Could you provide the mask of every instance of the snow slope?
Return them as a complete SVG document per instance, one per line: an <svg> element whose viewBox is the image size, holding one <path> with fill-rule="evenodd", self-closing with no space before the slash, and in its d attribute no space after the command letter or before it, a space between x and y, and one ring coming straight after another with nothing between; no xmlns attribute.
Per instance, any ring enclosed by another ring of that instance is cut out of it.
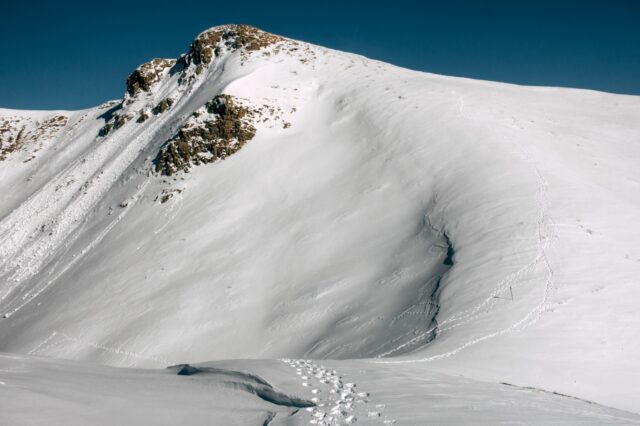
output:
<svg viewBox="0 0 640 426"><path fill-rule="evenodd" d="M258 32L259 49L243 46L238 35L209 45L194 44L187 55L160 70L147 91L126 94L124 98L87 111L42 113L0 110L0 117L22 123L61 114L68 122L27 161L25 148L9 153L0 169L0 351L89 361L116 366L154 367L235 358L361 359L362 369L410 371L418 378L439 372L557 392L635 412L640 388L640 315L634 307L639 295L640 253L640 103L638 97L568 89L526 87L432 75ZM253 118L256 136L230 157L165 176L154 171L158 153L196 111L220 94L232 95L241 104L262 112ZM234 32L238 27L226 26L203 33ZM120 119L124 121L100 136L101 128ZM161 113L157 107L167 98L174 102ZM202 62L210 49L213 60Z"/></svg>
<svg viewBox="0 0 640 426"><path fill-rule="evenodd" d="M569 397L497 383L488 383L426 370L419 373L411 366L383 366L364 364L358 360L315 362L296 360L238 360L207 363L189 367L190 372L182 366L159 370L123 369L68 361L3 354L0 358L1 379L0 390L0 423L14 425L70 425L74 424L163 425L187 424L192 425L274 425L321 424L331 418L343 418L328 424L347 424L351 421L373 425L480 424L627 425L640 423L640 416ZM304 408L314 398L318 406ZM181 371L191 375L177 375Z"/></svg>

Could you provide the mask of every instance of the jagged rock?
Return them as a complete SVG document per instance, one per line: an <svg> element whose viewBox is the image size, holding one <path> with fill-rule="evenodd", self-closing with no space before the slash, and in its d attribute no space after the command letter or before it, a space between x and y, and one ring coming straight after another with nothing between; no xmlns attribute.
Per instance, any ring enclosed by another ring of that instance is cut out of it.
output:
<svg viewBox="0 0 640 426"><path fill-rule="evenodd" d="M173 105L174 101L172 98L163 98L153 109L153 113L156 115L160 114L166 111Z"/></svg>
<svg viewBox="0 0 640 426"><path fill-rule="evenodd" d="M164 59L156 58L138 67L127 79L127 93L133 97L142 91L148 92L155 83L159 82L162 78L166 69L171 67L177 62L172 59Z"/></svg>
<svg viewBox="0 0 640 426"><path fill-rule="evenodd" d="M217 27L201 33L192 43L189 51L187 55L181 58L183 65L187 66L192 63L198 66L208 64L212 61L213 57L219 54L222 46L232 49L238 49L243 48L249 51L255 51L286 39L279 36L274 35L248 25L226 25L228 26ZM198 75L202 71L202 67L197 67L196 72Z"/></svg>
<svg viewBox="0 0 640 426"><path fill-rule="evenodd" d="M0 120L0 161L5 160L11 153L20 151L29 146L32 152L32 156L24 162L28 162L34 158L33 153L37 152L42 146L42 143L55 137L59 131L67 125L68 117L60 115L56 115L43 121L33 120L29 118L9 117Z"/></svg>
<svg viewBox="0 0 640 426"><path fill-rule="evenodd" d="M109 134L113 128L113 124L112 122L108 122L99 130L98 135L98 136L103 137Z"/></svg>
<svg viewBox="0 0 640 426"><path fill-rule="evenodd" d="M210 63L214 54L214 50L222 39L223 31L221 30L209 30L199 35L192 43L186 58L190 59L192 63L198 65Z"/></svg>
<svg viewBox="0 0 640 426"><path fill-rule="evenodd" d="M114 125L114 129L116 129L116 130L123 126L131 117L130 115L118 115L115 119Z"/></svg>
<svg viewBox="0 0 640 426"><path fill-rule="evenodd" d="M149 115L146 111L142 111L140 115L136 121L138 123L142 123L146 121L149 117Z"/></svg>
<svg viewBox="0 0 640 426"><path fill-rule="evenodd" d="M127 122L134 117L130 114L125 114L121 112L114 114L100 130L98 135L102 137L107 136L112 130L116 130L122 127Z"/></svg>
<svg viewBox="0 0 640 426"><path fill-rule="evenodd" d="M195 112L178 132L161 150L156 160L156 172L169 176L179 171L188 171L192 165L206 164L225 158L241 149L244 144L255 136L256 128L250 123L254 113L248 108L238 104L230 95L219 95Z"/></svg>
<svg viewBox="0 0 640 426"><path fill-rule="evenodd" d="M158 201L159 200L161 204L163 204L169 201L173 196L177 194L180 194L184 191L181 189L163 189L161 194L158 195L154 200L154 201Z"/></svg>

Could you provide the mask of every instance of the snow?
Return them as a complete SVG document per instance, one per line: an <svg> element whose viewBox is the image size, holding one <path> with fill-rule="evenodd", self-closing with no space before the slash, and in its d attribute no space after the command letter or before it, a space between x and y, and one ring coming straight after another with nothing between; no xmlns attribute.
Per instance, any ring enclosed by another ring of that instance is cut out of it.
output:
<svg viewBox="0 0 640 426"><path fill-rule="evenodd" d="M85 111L60 113L70 118L54 142L44 144L34 160L23 164L16 152L0 165L0 316L0 351L138 368L242 358L299 358L320 360L372 394L371 403L354 415L358 422L394 420L401 424L461 422L475 419L474 407L488 420L574 423L639 422L633 413L640 393L640 317L636 308L640 270L640 98L581 90L528 87L440 76L407 70L354 55L300 43L298 51L263 54L227 50L186 86L170 74L149 92L127 100L123 112L149 111L166 96L177 100L169 110L137 124L135 118L104 138L96 138L111 104ZM170 177L154 175L152 163L160 148L194 112L220 92L241 98L243 105L268 106L277 112L265 122L256 122L257 136L232 157ZM321 388L289 383L298 376L285 362L236 360L231 369L249 365L276 387L307 397L324 397ZM68 386L85 382L138 372L88 365ZM75 363L16 356L13 362L40 368L74 368ZM21 377L33 390L43 386L35 371ZM166 204L155 201L162 191L180 189ZM373 395L378 392L386 410L377 419ZM254 415L264 405L241 402ZM141 371L132 384L145 386L146 376ZM225 402L209 408L223 417ZM78 411L84 402L74 399L68 407ZM48 117L46 113L20 112L21 116ZM591 404L547 392L556 392L596 403ZM0 117L20 114L0 109ZM452 249L453 266L444 264ZM157 397L168 401L173 391Z"/></svg>
<svg viewBox="0 0 640 426"><path fill-rule="evenodd" d="M0 423L14 425L38 424L57 425L100 425L109 424L132 425L140 424L171 425L181 424L210 425L213 419L217 424L241 425L260 424L271 413L289 412L288 407L282 407L263 400L237 386L252 382L232 374L221 374L207 375L206 380L176 375L176 371L119 369L57 360L32 359L13 356L1 356L3 383L0 387L1 400Z"/></svg>
<svg viewBox="0 0 640 426"><path fill-rule="evenodd" d="M2 354L0 358L0 405L0 422L4 424L91 425L115 424L124 425L226 424L233 425L263 424L280 425L325 424L406 425L429 424L517 424L526 423L564 425L639 424L640 416L566 396L556 395L537 389L518 388L511 385L476 381L465 377L442 374L426 369L418 373L413 366L381 366L361 361L245 360L211 362L194 366L202 372L186 376L176 374L182 367L166 369L124 369L53 359ZM296 406L315 399L315 406L304 408ZM259 394L250 389L263 389Z"/></svg>

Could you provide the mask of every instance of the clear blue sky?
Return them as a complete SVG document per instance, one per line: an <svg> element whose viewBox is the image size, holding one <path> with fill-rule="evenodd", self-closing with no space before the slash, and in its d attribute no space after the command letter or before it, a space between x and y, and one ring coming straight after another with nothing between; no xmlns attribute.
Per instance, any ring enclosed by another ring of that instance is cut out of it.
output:
<svg viewBox="0 0 640 426"><path fill-rule="evenodd" d="M92 106L122 96L127 75L140 64L154 57L178 57L198 33L209 27L227 23L247 23L275 33L329 47L358 53L405 67L442 74L526 84L576 87L640 95L640 0L577 1L477 0L407 1L403 0L333 1L251 1L134 0L128 1L26 1L4 0L0 6L0 107L35 109L75 109Z"/></svg>

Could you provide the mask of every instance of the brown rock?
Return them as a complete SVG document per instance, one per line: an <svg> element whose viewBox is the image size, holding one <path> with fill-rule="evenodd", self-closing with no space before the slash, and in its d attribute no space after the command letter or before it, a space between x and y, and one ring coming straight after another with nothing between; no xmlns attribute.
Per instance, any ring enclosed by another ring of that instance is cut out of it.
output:
<svg viewBox="0 0 640 426"><path fill-rule="evenodd" d="M158 82L162 77L165 70L173 66L177 62L172 59L164 59L156 58L138 67L127 79L127 91L129 95L134 96L143 91L148 92L154 84Z"/></svg>
<svg viewBox="0 0 640 426"><path fill-rule="evenodd" d="M249 119L252 113L247 107L236 104L230 95L219 95L206 104L204 108L213 117L209 120L192 123L187 122L159 153L156 162L156 172L170 176L174 173L180 171L188 172L191 166L209 163L225 158L241 149L245 143L254 137L256 131Z"/></svg>

